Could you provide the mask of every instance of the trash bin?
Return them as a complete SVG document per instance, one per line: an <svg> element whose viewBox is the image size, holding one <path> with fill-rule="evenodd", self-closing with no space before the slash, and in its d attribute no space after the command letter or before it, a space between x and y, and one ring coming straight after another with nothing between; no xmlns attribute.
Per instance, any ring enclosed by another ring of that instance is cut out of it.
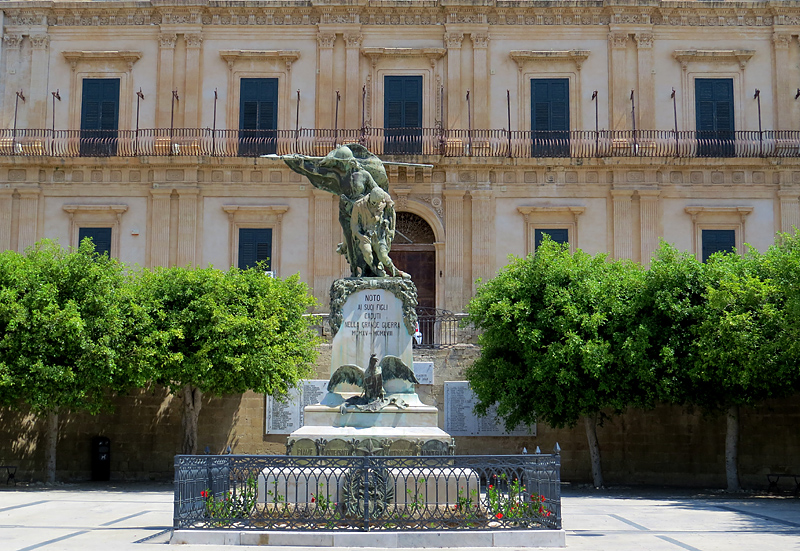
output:
<svg viewBox="0 0 800 551"><path fill-rule="evenodd" d="M91 453L91 481L108 481L110 478L110 439L103 436L97 436L92 438Z"/></svg>

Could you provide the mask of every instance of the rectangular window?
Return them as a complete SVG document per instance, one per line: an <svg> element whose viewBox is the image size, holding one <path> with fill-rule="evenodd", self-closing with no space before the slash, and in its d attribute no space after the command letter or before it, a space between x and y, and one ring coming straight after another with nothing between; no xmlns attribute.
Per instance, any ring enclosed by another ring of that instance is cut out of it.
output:
<svg viewBox="0 0 800 551"><path fill-rule="evenodd" d="M276 153L277 147L278 78L242 78L240 84L239 156L255 156Z"/></svg>
<svg viewBox="0 0 800 551"><path fill-rule="evenodd" d="M85 156L116 156L118 131L119 113L120 79L84 79L82 83L81 128L80 155Z"/></svg>
<svg viewBox="0 0 800 551"><path fill-rule="evenodd" d="M531 79L531 126L533 145L531 154L535 157L570 157L569 84L569 79L560 78L558 79Z"/></svg>
<svg viewBox="0 0 800 551"><path fill-rule="evenodd" d="M734 99L733 94L733 79L728 78L712 79L699 79L695 79L696 126L698 146L698 155L708 157L735 157Z"/></svg>
<svg viewBox="0 0 800 551"><path fill-rule="evenodd" d="M702 262L706 262L711 255L718 252L736 252L735 230L731 229L723 230L716 230L704 229L702 232Z"/></svg>
<svg viewBox="0 0 800 551"><path fill-rule="evenodd" d="M111 248L112 228L108 227L81 227L79 230L79 243L88 238L92 240L95 247L95 251L99 254L104 254L111 255Z"/></svg>
<svg viewBox="0 0 800 551"><path fill-rule="evenodd" d="M569 233L567 228L538 229L534 229L535 249L539 247L544 239L545 234L549 236L551 240L559 244L569 244L568 232Z"/></svg>
<svg viewBox="0 0 800 551"><path fill-rule="evenodd" d="M238 267L244 269L256 267L257 263L262 261L266 262L266 270L271 270L272 242L272 229L266 228L239 228L239 235Z"/></svg>
<svg viewBox="0 0 800 551"><path fill-rule="evenodd" d="M384 117L385 135L384 154L422 154L422 76L384 76Z"/></svg>

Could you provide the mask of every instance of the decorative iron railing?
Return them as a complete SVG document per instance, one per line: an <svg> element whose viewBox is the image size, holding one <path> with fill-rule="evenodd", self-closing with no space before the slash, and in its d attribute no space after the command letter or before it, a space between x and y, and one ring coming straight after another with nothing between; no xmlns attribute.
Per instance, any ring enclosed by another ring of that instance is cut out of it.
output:
<svg viewBox="0 0 800 551"><path fill-rule="evenodd" d="M92 131L36 129L0 129L0 156L100 157L183 156L254 157L270 153L285 154L296 153L314 156L326 155L336 144L359 142L378 155L430 155L448 157L499 157L522 158L552 157L587 158L618 157L664 158L723 157L800 157L800 131L761 131L711 132L643 130L631 131L560 131L546 132L425 128L302 129L296 130L223 130L177 128L173 129L156 129Z"/></svg>
<svg viewBox="0 0 800 551"><path fill-rule="evenodd" d="M514 456L465 456L409 457L367 456L339 457L258 456L229 455L223 456L175 456L174 529L318 530L438 530L561 529L560 455L537 454Z"/></svg>
<svg viewBox="0 0 800 551"><path fill-rule="evenodd" d="M414 348L429 349L445 348L464 342L459 333L459 320L455 314L447 310L423 307L416 308L417 316L418 330L413 343Z"/></svg>

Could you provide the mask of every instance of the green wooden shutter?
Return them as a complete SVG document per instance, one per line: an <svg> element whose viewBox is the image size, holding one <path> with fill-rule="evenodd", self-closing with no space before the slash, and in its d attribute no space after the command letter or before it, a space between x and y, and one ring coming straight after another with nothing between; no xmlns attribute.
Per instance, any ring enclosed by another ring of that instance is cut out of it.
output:
<svg viewBox="0 0 800 551"><path fill-rule="evenodd" d="M702 230L702 261L706 262L709 257L716 252L733 252L736 250L735 241L735 230Z"/></svg>
<svg viewBox="0 0 800 551"><path fill-rule="evenodd" d="M277 152L278 78L242 78L240 82L240 140L239 155L244 156L253 156Z"/></svg>
<svg viewBox="0 0 800 551"><path fill-rule="evenodd" d="M406 154L417 154L422 153L422 76L384 76L384 123L386 140L384 147L385 153Z"/></svg>
<svg viewBox="0 0 800 551"><path fill-rule="evenodd" d="M120 79L82 79L81 127L81 155L104 156L116 155L117 135L119 120L119 103Z"/></svg>
<svg viewBox="0 0 800 551"><path fill-rule="evenodd" d="M570 156L569 128L570 124L569 113L569 79L531 79L531 127L533 143L532 156Z"/></svg>
<svg viewBox="0 0 800 551"><path fill-rule="evenodd" d="M695 79L695 95L696 125L698 144L698 155L703 156L735 156L735 139L733 79L725 78L718 79Z"/></svg>
<svg viewBox="0 0 800 551"><path fill-rule="evenodd" d="M271 267L272 229L266 228L239 228L239 244L238 267L242 269L253 268L259 262L266 262L268 271Z"/></svg>
<svg viewBox="0 0 800 551"><path fill-rule="evenodd" d="M88 238L92 240L95 247L95 251L99 254L111 254L111 246L112 228L97 228L93 227L87 228L81 227L83 228L79 228L79 243Z"/></svg>
<svg viewBox="0 0 800 551"><path fill-rule="evenodd" d="M568 229L564 228L556 228L552 229L534 229L535 244L535 248L538 249L544 239L544 235L548 235L552 241L561 244L565 244L569 242L568 235Z"/></svg>

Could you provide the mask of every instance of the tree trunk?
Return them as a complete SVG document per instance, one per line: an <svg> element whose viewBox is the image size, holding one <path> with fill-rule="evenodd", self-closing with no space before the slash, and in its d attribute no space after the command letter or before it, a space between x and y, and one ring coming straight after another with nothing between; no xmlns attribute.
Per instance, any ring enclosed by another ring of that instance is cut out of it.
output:
<svg viewBox="0 0 800 551"><path fill-rule="evenodd" d="M738 473L738 452L739 430L739 406L734 405L729 408L726 415L727 423L726 439L725 460L727 483L727 490L730 492L737 492L741 491Z"/></svg>
<svg viewBox="0 0 800 551"><path fill-rule="evenodd" d="M596 432L597 422L597 413L590 416L584 416L584 419L591 460L593 483L596 488L600 488L604 486L601 462L600 450Z"/></svg>
<svg viewBox="0 0 800 551"><path fill-rule="evenodd" d="M45 474L46 472L46 482L50 484L55 483L56 467L56 455L58 435L58 414L57 410L49 410L46 415L45 449L46 463Z"/></svg>
<svg viewBox="0 0 800 551"><path fill-rule="evenodd" d="M184 407L182 420L183 436L182 453L192 455L197 454L197 444L198 420L201 407L202 393L199 389L190 385L185 385L182 390L182 396Z"/></svg>

